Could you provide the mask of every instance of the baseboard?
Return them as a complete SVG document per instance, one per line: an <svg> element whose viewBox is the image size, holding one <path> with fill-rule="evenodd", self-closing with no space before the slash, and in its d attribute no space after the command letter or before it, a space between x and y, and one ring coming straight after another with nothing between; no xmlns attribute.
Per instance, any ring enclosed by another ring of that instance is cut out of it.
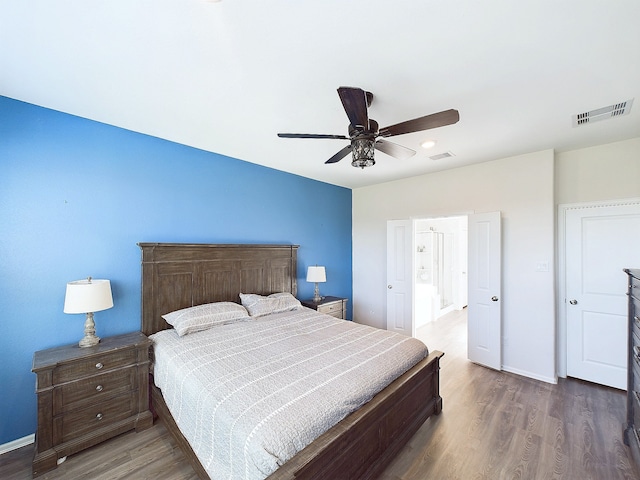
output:
<svg viewBox="0 0 640 480"><path fill-rule="evenodd" d="M514 368L508 367L503 365L502 370L506 372L512 373L544 382L552 384L558 384L558 377L549 377L543 376L529 372Z"/></svg>
<svg viewBox="0 0 640 480"><path fill-rule="evenodd" d="M0 455L34 443L35 439L35 434L31 434L4 444L0 445Z"/></svg>

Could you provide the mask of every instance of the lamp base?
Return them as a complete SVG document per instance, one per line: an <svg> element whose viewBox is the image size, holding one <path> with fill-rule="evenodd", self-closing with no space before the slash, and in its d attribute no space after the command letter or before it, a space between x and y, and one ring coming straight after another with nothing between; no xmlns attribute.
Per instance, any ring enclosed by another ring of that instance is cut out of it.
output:
<svg viewBox="0 0 640 480"><path fill-rule="evenodd" d="M91 312L86 314L86 318L84 327L84 331L85 335L79 342L79 347L85 348L97 345L100 341L99 337L95 335L95 323L93 317L93 313Z"/></svg>
<svg viewBox="0 0 640 480"><path fill-rule="evenodd" d="M316 303L320 302L322 299L322 298L319 294L319 289L317 281L316 283L315 281L314 294L312 301Z"/></svg>

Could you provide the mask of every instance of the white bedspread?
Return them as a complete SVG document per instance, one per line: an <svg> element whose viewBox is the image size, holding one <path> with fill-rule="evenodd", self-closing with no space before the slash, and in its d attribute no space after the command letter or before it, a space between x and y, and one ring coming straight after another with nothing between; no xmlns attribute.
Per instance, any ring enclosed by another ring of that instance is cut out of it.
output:
<svg viewBox="0 0 640 480"><path fill-rule="evenodd" d="M426 346L417 339L338 319L305 308L300 310L217 327L180 337L172 330L161 331L151 336L155 346L155 383L162 391L168 407L181 430L212 479L263 479L332 426L367 402L378 392L428 354Z"/></svg>

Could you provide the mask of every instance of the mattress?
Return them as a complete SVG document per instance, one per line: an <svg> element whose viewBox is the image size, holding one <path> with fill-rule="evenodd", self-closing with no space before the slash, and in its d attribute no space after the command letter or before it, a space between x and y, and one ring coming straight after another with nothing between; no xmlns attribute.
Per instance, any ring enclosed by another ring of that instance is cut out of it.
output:
<svg viewBox="0 0 640 480"><path fill-rule="evenodd" d="M166 403L178 426L212 479L264 479L324 432L367 402L396 378L428 355L428 348L417 339L335 318L306 308L215 327L181 337L172 329L150 335L154 345L154 382L161 390Z"/></svg>

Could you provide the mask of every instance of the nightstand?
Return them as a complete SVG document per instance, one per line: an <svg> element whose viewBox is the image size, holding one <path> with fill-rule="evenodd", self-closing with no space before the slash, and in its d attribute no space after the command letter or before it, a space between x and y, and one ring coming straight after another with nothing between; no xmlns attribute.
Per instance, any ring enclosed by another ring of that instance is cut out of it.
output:
<svg viewBox="0 0 640 480"><path fill-rule="evenodd" d="M306 307L311 308L323 313L342 319L346 319L346 313L347 299L339 297L327 296L322 298L319 302L315 302L311 299L307 300L301 300L302 305Z"/></svg>
<svg viewBox="0 0 640 480"><path fill-rule="evenodd" d="M81 349L77 344L39 351L34 354L32 371L36 374L36 386L38 418L32 473L34 477L57 467L58 460L132 429L139 431L152 426L153 418L149 408L148 385L150 340L140 332L136 332L102 339L98 345Z"/></svg>

